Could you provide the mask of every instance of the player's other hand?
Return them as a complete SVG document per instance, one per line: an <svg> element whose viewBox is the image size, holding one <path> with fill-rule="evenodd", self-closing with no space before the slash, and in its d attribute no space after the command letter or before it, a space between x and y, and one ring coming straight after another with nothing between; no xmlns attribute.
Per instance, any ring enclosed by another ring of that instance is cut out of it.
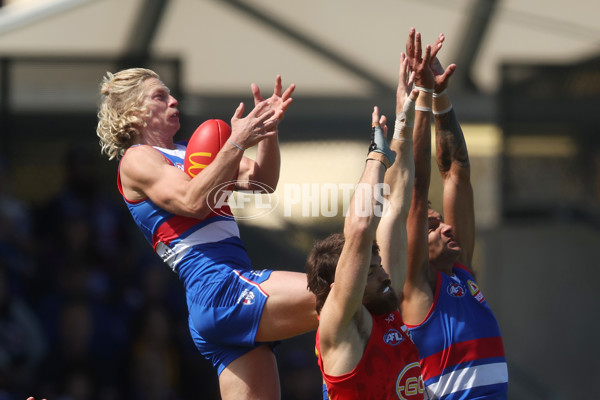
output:
<svg viewBox="0 0 600 400"><path fill-rule="evenodd" d="M437 54L442 47L442 43L444 42L445 38L444 34L439 34L439 35L432 47L431 55L430 64L431 69L434 76L434 93L440 93L448 87L449 79L456 69L456 65L451 63L448 67L444 69L437 56Z"/></svg>

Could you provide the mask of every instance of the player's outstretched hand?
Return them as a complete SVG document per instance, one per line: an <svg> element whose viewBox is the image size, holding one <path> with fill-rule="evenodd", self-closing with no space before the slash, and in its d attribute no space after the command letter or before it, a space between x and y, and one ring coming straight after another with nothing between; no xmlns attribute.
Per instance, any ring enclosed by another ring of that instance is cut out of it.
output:
<svg viewBox="0 0 600 400"><path fill-rule="evenodd" d="M232 130L230 138L233 142L245 149L252 147L261 141L269 137L277 135L277 123L272 120L275 112L268 102L263 101L258 103L250 112L247 116L243 117L244 109L244 104L240 103L231 120L231 128Z"/></svg>
<svg viewBox="0 0 600 400"><path fill-rule="evenodd" d="M385 115L380 115L379 107L375 106L374 107L372 114L372 126L375 127L379 126L382 130L385 138L387 139L387 119Z"/></svg>
<svg viewBox="0 0 600 400"><path fill-rule="evenodd" d="M434 77L434 93L440 93L447 88L449 83L449 79L456 69L456 64L450 64L445 70L437 57L437 54L442 47L443 41L445 40L445 36L441 33L440 34L432 46L430 66Z"/></svg>
<svg viewBox="0 0 600 400"><path fill-rule="evenodd" d="M268 101L275 111L274 119L277 123L283 120L285 113L293 100L291 96L296 87L293 83L282 93L282 80L280 75L277 75L274 90L272 95L269 99L264 99L261 94L258 86L254 83L251 84L251 88L254 98L255 105L257 105L261 102Z"/></svg>
<svg viewBox="0 0 600 400"><path fill-rule="evenodd" d="M416 32L414 28L410 28L409 35L406 44L406 57L408 58L410 67L415 75L414 80L416 86L427 89L433 89L434 85L433 74L430 65L432 49L432 46L427 45L423 53L422 40L420 32Z"/></svg>

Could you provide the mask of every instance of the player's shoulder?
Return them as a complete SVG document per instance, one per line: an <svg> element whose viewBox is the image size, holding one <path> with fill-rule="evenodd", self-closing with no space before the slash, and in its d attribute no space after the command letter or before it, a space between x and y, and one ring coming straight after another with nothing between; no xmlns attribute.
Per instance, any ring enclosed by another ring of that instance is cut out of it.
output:
<svg viewBox="0 0 600 400"><path fill-rule="evenodd" d="M138 144L130 147L126 150L123 156L123 159L130 157L137 157L143 154L152 154L156 153L159 154L158 150L151 146L146 144Z"/></svg>
<svg viewBox="0 0 600 400"><path fill-rule="evenodd" d="M125 167L128 165L135 165L151 163L161 162L166 162L165 156L157 149L149 145L141 144L143 145L135 145L129 148L124 154L121 160L121 168Z"/></svg>
<svg viewBox="0 0 600 400"><path fill-rule="evenodd" d="M159 170L166 165L171 165L170 161L161 152L149 145L137 145L129 148L120 160L119 171L121 178L125 184L129 178L136 182L154 179L152 178L158 176Z"/></svg>

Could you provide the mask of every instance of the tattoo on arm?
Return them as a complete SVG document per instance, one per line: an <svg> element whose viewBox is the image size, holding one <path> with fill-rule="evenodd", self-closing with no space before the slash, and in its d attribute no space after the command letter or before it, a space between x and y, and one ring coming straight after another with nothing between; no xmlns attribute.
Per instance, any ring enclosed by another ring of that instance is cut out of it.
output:
<svg viewBox="0 0 600 400"><path fill-rule="evenodd" d="M454 110L441 115L435 115L436 135L436 158L439 168L442 173L446 173L450 170L452 163L456 163L460 168L470 168L470 163L466 144L461 127L456 117Z"/></svg>

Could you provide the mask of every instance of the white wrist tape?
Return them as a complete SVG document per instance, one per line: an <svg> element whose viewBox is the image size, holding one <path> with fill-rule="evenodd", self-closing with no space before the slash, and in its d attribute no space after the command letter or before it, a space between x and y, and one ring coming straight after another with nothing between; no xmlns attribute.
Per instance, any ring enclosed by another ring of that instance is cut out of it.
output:
<svg viewBox="0 0 600 400"><path fill-rule="evenodd" d="M437 98L442 96L446 94L447 92L447 88L441 91L442 92L436 93L434 91L433 95L433 98Z"/></svg>
<svg viewBox="0 0 600 400"><path fill-rule="evenodd" d="M400 119L396 119L395 124L394 130L393 139L400 140L405 140L404 137L407 134L402 134L408 131L410 136L412 136L413 124L411 123L410 125L402 123Z"/></svg>
<svg viewBox="0 0 600 400"><path fill-rule="evenodd" d="M396 115L396 118L393 138L399 139L401 130L405 127L409 128L412 130L414 122L415 116L415 102L407 96L403 105L403 110Z"/></svg>
<svg viewBox="0 0 600 400"><path fill-rule="evenodd" d="M433 115L439 115L444 114L452 110L453 106L451 103L447 108L438 111L436 110L433 111Z"/></svg>
<svg viewBox="0 0 600 400"><path fill-rule="evenodd" d="M432 89L427 88L418 86L415 86L415 87L417 90L429 93L434 93L434 90Z"/></svg>

